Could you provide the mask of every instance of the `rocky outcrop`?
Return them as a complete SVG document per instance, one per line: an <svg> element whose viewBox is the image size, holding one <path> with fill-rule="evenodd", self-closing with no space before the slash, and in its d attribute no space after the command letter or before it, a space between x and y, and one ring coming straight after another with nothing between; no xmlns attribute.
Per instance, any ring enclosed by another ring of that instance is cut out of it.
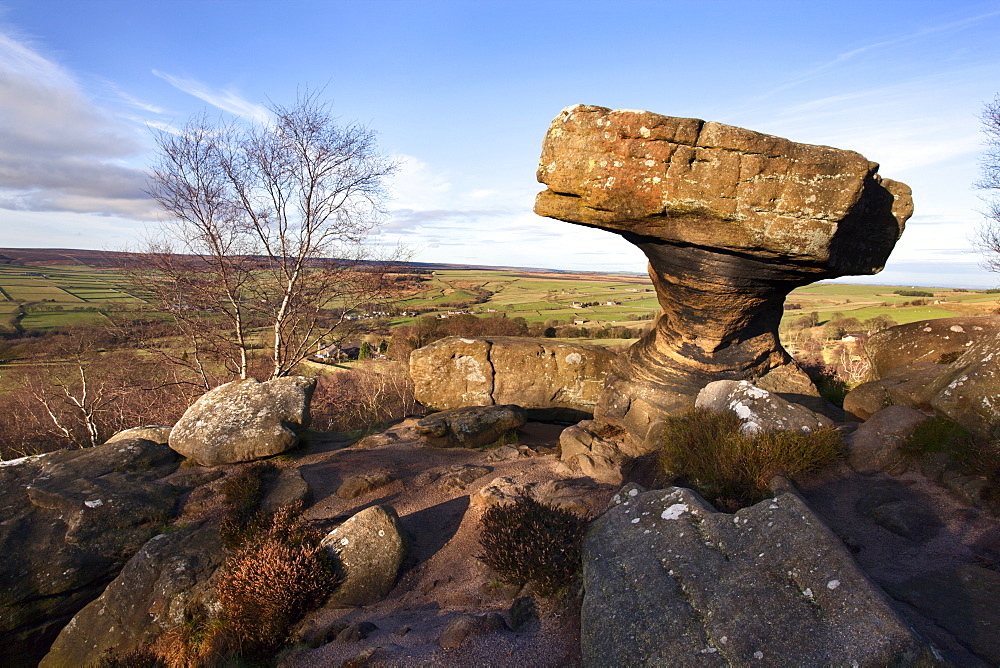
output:
<svg viewBox="0 0 1000 668"><path fill-rule="evenodd" d="M177 497L189 487L164 480L177 469L178 456L166 446L143 440L128 440L82 450L62 451L0 463L0 555L0 661L5 665L35 665L60 630L82 607L97 597L131 557L174 516Z"/></svg>
<svg viewBox="0 0 1000 668"><path fill-rule="evenodd" d="M61 632L40 665L45 668L98 665L105 651L112 648L122 655L152 642L161 634L184 623L186 610L198 605L211 607L215 594L209 582L225 555L218 529L210 525L199 525L152 537L125 566L100 597L82 609Z"/></svg>
<svg viewBox="0 0 1000 668"><path fill-rule="evenodd" d="M310 420L309 405L316 382L315 378L287 377L270 380L262 383L252 379L231 382L215 388L199 398L173 427L169 436L169 444L172 449L203 466L212 466L250 461L282 453L297 446L300 434L308 427Z"/></svg>
<svg viewBox="0 0 1000 668"><path fill-rule="evenodd" d="M1000 331L1000 317L996 316L981 317L958 317L919 321L880 330L865 341L865 353L871 365L872 371L876 378L887 376L896 368L923 363L946 365L952 363L975 342Z"/></svg>
<svg viewBox="0 0 1000 668"><path fill-rule="evenodd" d="M381 599L392 589L407 553L406 541L397 514L391 506L377 505L365 509L353 516L326 536L322 542L337 564L342 581L326 603L333 606L359 606L371 604Z"/></svg>
<svg viewBox="0 0 1000 668"><path fill-rule="evenodd" d="M873 473L890 470L902 461L903 455L900 449L919 424L927 420L927 415L906 406L893 405L880 410L874 414L855 431L847 436L845 440L848 447L848 464L858 473Z"/></svg>
<svg viewBox="0 0 1000 668"><path fill-rule="evenodd" d="M878 589L859 571L841 541L791 492L731 514L717 513L690 490L675 488L643 492L629 484L617 495L609 510L592 524L583 543L584 596L581 614L581 642L583 666L628 665L866 665L933 665L931 650L895 612Z"/></svg>
<svg viewBox="0 0 1000 668"><path fill-rule="evenodd" d="M784 298L792 289L821 279L880 271L913 210L909 187L880 177L877 164L854 152L803 144L722 124L636 111L577 105L561 111L545 137L537 177L548 188L537 196L535 213L616 233L640 248L649 260L649 271L663 311L652 331L619 357L596 412L599 418L620 423L641 441L654 441L657 416L689 408L699 390L708 382L721 379L748 380L795 401L796 395L817 396L812 385L781 346L777 334Z"/></svg>
<svg viewBox="0 0 1000 668"><path fill-rule="evenodd" d="M472 448L484 446L495 442L502 436L517 429L526 423L527 417L524 409L516 405L500 405L498 406L474 406L441 411L418 420L414 429L421 439L434 447L457 447Z"/></svg>
<svg viewBox="0 0 1000 668"><path fill-rule="evenodd" d="M895 404L939 414L956 421L983 442L999 434L994 433L995 425L1000 424L1000 403L996 399L1000 392L1000 317L954 318L916 322L886 329L873 335L866 344L866 350L877 376L876 380L858 386L847 395L844 405L846 411L865 420L884 405Z"/></svg>
<svg viewBox="0 0 1000 668"><path fill-rule="evenodd" d="M124 430L115 434L104 443L113 443L125 440L130 440L141 439L163 444L168 443L169 436L172 426L155 425L136 427Z"/></svg>
<svg viewBox="0 0 1000 668"><path fill-rule="evenodd" d="M786 401L779 396L745 381L720 380L708 384L696 396L695 407L716 411L731 411L742 421L741 430L747 434L755 434L764 431L776 431L799 430L807 432L817 429L833 427L833 421L826 417L813 412L803 406Z"/></svg>
<svg viewBox="0 0 1000 668"><path fill-rule="evenodd" d="M532 419L559 419L574 421L591 417L616 354L598 346L564 343L534 338L502 337L474 338L448 337L414 351L410 359L410 374L414 382L415 397L421 404L436 410L473 406L516 404L525 407Z"/></svg>

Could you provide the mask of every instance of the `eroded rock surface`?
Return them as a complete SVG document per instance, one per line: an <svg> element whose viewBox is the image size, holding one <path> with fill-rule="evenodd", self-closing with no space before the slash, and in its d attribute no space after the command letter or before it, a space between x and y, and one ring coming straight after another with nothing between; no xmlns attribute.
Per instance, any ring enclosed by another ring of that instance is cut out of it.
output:
<svg viewBox="0 0 1000 668"><path fill-rule="evenodd" d="M169 436L169 444L172 449L203 466L212 466L250 461L282 453L297 446L300 436L310 423L309 405L316 382L315 378L297 377L285 377L262 382L252 379L230 382L213 389L200 397L173 427Z"/></svg>
<svg viewBox="0 0 1000 668"><path fill-rule="evenodd" d="M175 515L177 496L190 487L163 480L177 469L178 456L166 446L145 440L128 440L81 450L61 451L0 463L0 617L0 663L7 665L34 665L44 654L57 633L79 609L98 596L131 557Z"/></svg>
<svg viewBox="0 0 1000 668"><path fill-rule="evenodd" d="M798 430L809 432L813 430L832 427L833 421L802 406L786 401L778 395L758 387L747 381L720 380L708 384L698 394L695 403L696 407L717 411L732 411L742 422L742 431L747 434L754 434L764 431L777 431Z"/></svg>
<svg viewBox="0 0 1000 668"><path fill-rule="evenodd" d="M517 404L527 409L532 419L562 419L573 421L591 417L616 354L598 346L565 343L534 338L506 337L471 338L448 337L412 352L410 360L410 374L414 382L415 397L421 404L436 410L473 406Z"/></svg>
<svg viewBox="0 0 1000 668"><path fill-rule="evenodd" d="M908 186L879 177L877 165L855 152L798 143L723 124L636 111L579 105L565 109L551 124L543 145L537 179L548 187L536 199L537 214L614 232L639 247L649 259L649 270L663 311L652 331L619 357L596 412L599 418L620 422L640 441L655 441L656 416L690 407L699 389L714 379L748 380L780 394L816 396L816 390L783 349L776 334L784 299L790 290L823 278L880 272L913 209ZM775 383L767 379L777 371L783 377Z"/></svg>
<svg viewBox="0 0 1000 668"><path fill-rule="evenodd" d="M495 442L502 436L515 430L526 423L527 417L525 410L518 405L500 405L498 406L473 406L440 411L417 421L414 429L421 439L436 447L460 447L471 448L484 446Z"/></svg>
<svg viewBox="0 0 1000 668"><path fill-rule="evenodd" d="M371 604L381 599L392 589L407 553L406 540L396 512L391 506L378 505L365 508L328 534L321 543L336 560L342 580L326 604L334 606L357 606Z"/></svg>
<svg viewBox="0 0 1000 668"><path fill-rule="evenodd" d="M581 632L583 666L726 665L917 665L924 660L933 665L931 651L890 606L880 591L861 573L838 538L791 492L731 514L717 513L690 490L675 488L642 492L629 484L615 498L610 509L590 526L583 547L585 593L582 607Z"/></svg>

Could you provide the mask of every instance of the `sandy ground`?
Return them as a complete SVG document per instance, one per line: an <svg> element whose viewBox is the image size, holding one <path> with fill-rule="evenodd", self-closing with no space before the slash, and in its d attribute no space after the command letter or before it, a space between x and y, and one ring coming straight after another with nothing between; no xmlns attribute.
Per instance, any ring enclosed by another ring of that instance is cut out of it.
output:
<svg viewBox="0 0 1000 668"><path fill-rule="evenodd" d="M496 583L495 575L473 556L478 553L478 527L483 509L470 501L479 490L501 475L519 483L538 482L566 476L558 471L558 459L553 453L500 462L487 462L489 451L426 448L408 440L374 449L349 449L309 452L297 463L317 501L306 511L306 518L332 525L373 504L393 505L411 541L411 559L394 590L382 602L363 608L325 609L306 620L313 630L345 624L371 622L379 628L364 640L348 642L336 641L286 657L281 666L335 666L361 655L365 665L392 666L563 666L579 664L578 602L572 598L558 602L538 600L538 617L515 631L497 630L472 637L454 649L442 649L436 642L449 622L463 614L506 613L519 591ZM435 483L418 485L414 478L426 469L463 464L486 466L492 470L462 490L443 491ZM334 492L348 476L380 472L393 474L397 481L355 499L339 499ZM562 426L529 422L522 431L518 443L541 449L556 447Z"/></svg>

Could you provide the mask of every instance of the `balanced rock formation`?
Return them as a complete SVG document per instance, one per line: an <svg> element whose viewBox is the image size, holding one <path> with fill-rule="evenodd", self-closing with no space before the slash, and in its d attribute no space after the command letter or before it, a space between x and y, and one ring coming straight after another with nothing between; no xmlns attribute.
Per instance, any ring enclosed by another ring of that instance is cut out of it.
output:
<svg viewBox="0 0 1000 668"><path fill-rule="evenodd" d="M213 466L250 461L282 453L297 446L300 435L310 424L309 406L316 383L315 378L297 377L283 377L261 383L254 379L235 381L217 387L203 395L189 408L171 430L169 436L169 447L203 466Z"/></svg>
<svg viewBox="0 0 1000 668"><path fill-rule="evenodd" d="M516 404L526 408L531 419L565 419L574 421L591 417L617 354L596 346L572 344L533 338L507 337L470 338L447 337L414 351L410 359L410 374L414 382L415 397L421 404L436 410L473 406Z"/></svg>
<svg viewBox="0 0 1000 668"><path fill-rule="evenodd" d="M652 331L618 358L597 410L598 418L623 424L638 441L653 440L657 417L687 408L707 381L745 379L793 400L817 395L814 387L782 348L777 334L784 298L792 289L824 278L880 272L913 209L909 187L878 176L878 165L854 152L798 143L728 125L644 112L578 105L563 110L550 126L543 145L537 179L548 187L536 197L535 213L613 232L641 248L649 260L649 271L663 311Z"/></svg>
<svg viewBox="0 0 1000 668"><path fill-rule="evenodd" d="M719 513L689 489L673 488L643 492L630 483L614 497L610 510L591 524L583 544L583 578L585 591L581 613L582 666L675 666L935 665L931 648L915 634L856 565L843 543L816 517L795 493L784 493L733 514Z"/></svg>

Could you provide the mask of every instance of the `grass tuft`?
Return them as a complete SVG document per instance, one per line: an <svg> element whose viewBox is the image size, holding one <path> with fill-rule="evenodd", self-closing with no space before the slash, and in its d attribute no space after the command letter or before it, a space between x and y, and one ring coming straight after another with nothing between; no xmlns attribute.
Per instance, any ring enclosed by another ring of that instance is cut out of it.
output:
<svg viewBox="0 0 1000 668"><path fill-rule="evenodd" d="M732 512L769 497L769 483L775 474L794 476L819 470L843 455L844 444L837 429L818 429L808 433L800 431L771 431L749 436L740 432L741 422L733 412L695 409L687 413L666 418L663 445L658 454L659 465L665 474L677 484L691 487L721 510Z"/></svg>
<svg viewBox="0 0 1000 668"><path fill-rule="evenodd" d="M484 553L477 557L495 571L503 582L520 586L530 581L540 595L548 597L557 596L568 589L579 571L581 563L581 544L588 521L585 517L523 497L508 505L491 506L483 515L479 541Z"/></svg>

